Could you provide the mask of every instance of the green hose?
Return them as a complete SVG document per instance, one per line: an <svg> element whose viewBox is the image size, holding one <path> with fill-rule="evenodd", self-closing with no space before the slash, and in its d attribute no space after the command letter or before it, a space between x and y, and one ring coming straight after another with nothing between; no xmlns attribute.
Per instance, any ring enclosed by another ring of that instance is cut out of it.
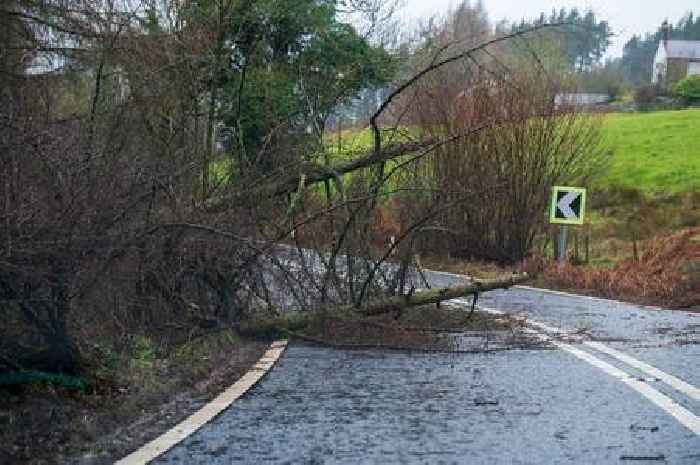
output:
<svg viewBox="0 0 700 465"><path fill-rule="evenodd" d="M61 374L38 371L16 371L18 372L4 373L0 374L0 386L19 385L40 382L44 382L55 385L58 385L68 389L73 389L85 392L88 388L89 384L85 378L78 377Z"/></svg>

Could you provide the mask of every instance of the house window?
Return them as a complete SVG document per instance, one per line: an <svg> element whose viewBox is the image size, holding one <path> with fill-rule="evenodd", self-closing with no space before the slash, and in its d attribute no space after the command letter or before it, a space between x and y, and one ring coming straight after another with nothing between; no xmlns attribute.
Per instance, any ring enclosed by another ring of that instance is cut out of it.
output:
<svg viewBox="0 0 700 465"><path fill-rule="evenodd" d="M688 65L688 75L700 75L700 62L689 62Z"/></svg>

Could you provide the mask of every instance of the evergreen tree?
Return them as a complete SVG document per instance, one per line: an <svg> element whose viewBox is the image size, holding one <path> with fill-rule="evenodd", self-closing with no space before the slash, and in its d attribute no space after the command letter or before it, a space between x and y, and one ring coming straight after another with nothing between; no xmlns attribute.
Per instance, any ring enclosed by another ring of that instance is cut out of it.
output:
<svg viewBox="0 0 700 465"><path fill-rule="evenodd" d="M535 20L528 21L524 20L517 24L512 24L511 31L523 30L544 24L562 24L558 29L539 32L547 40L558 44L571 70L578 71L590 70L593 66L600 63L610 43L610 38L612 34L609 24L605 21L599 21L593 11L589 10L582 14L576 7L569 10L563 8L557 11L553 9L548 17L543 13Z"/></svg>

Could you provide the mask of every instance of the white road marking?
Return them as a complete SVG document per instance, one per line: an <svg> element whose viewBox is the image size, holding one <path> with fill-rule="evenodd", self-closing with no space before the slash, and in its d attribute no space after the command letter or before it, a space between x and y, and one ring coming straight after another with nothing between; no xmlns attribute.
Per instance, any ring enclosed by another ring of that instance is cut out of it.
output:
<svg viewBox="0 0 700 465"><path fill-rule="evenodd" d="M586 341L572 333L536 321L528 320L528 324L544 332L577 338L585 345L608 355L661 381L692 399L696 401L700 401L700 389L673 375L666 373L661 370L620 351L609 347L599 342ZM588 296L584 296L546 289L535 288L519 285L515 287L536 292L540 292L571 297L583 298L588 300L609 302L623 304L624 302ZM659 307L645 306L637 306L649 310L660 311L665 309ZM479 307L488 312L499 314L504 314L498 310ZM464 278L464 276L446 272L437 272L440 274ZM461 304L472 304L465 299L453 299Z"/></svg>
<svg viewBox="0 0 700 465"><path fill-rule="evenodd" d="M573 337L577 338L583 344L619 360L666 384L696 401L700 401L700 389L676 377L620 351L607 346L601 342L587 341L573 333L562 330L536 321L528 320L528 324L547 333ZM465 300L460 301L466 304Z"/></svg>
<svg viewBox="0 0 700 465"><path fill-rule="evenodd" d="M650 386L646 381L640 380L584 351L565 343L549 340L555 346L570 353L575 356L600 369L611 376L626 384L672 416L679 422L695 434L700 437L700 418L667 396Z"/></svg>
<svg viewBox="0 0 700 465"><path fill-rule="evenodd" d="M528 318L527 320L527 324L532 327L535 327L547 333L562 335L570 335L571 333L558 328L553 327L540 322L534 321ZM507 313L493 308L485 307L479 305L478 308L479 310L496 315L507 315ZM462 304L467 305L471 305L471 301L463 298L452 299L452 301Z"/></svg>
<svg viewBox="0 0 700 465"><path fill-rule="evenodd" d="M558 341L534 329L524 328L524 331L552 344L556 347L567 352L601 370L632 388L643 396L666 412L695 434L700 437L700 418L667 396L650 386L646 380L641 380L585 351L563 342ZM653 376L694 398L697 389L685 382L618 351L609 348L600 343L589 343L588 346L600 350L600 346L606 349L600 351L607 353ZM528 320L529 325L549 332L561 334L565 332L541 323L534 322ZM497 315L507 315L502 311L485 307L478 307L482 311ZM457 302L463 304L468 303L463 299L453 299ZM642 370L641 366L646 366L650 371Z"/></svg>
<svg viewBox="0 0 700 465"><path fill-rule="evenodd" d="M170 449L178 443L192 434L219 414L244 394L260 380L275 364L287 346L287 341L281 340L272 343L269 348L252 368L248 372L229 388L199 410L165 433L148 443L129 455L116 462L115 465L145 465Z"/></svg>
<svg viewBox="0 0 700 465"><path fill-rule="evenodd" d="M617 300L598 297L569 293L567 292L521 285L514 286L514 288L555 295L585 299L587 300L626 305L631 305L640 308L657 311L668 311L668 309L656 306L634 304Z"/></svg>
<svg viewBox="0 0 700 465"><path fill-rule="evenodd" d="M607 354L655 378L660 380L678 391L683 393L694 400L700 401L700 389L674 376L664 372L656 368L615 349L609 347L599 342L585 341L584 345L591 347L599 351Z"/></svg>

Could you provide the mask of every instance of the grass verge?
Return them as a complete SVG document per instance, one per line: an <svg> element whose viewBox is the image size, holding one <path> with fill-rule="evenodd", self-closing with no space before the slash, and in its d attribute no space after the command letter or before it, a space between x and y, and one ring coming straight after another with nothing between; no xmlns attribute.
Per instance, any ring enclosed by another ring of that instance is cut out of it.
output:
<svg viewBox="0 0 700 465"><path fill-rule="evenodd" d="M133 338L126 353L115 354L105 350L100 361L95 361L90 372L93 389L87 394L45 384L35 384L1 388L0 396L0 463L9 465L67 463L94 464L111 463L172 427L238 379L257 361L267 347L267 343L240 338L229 330L201 336L165 350L143 336Z"/></svg>

